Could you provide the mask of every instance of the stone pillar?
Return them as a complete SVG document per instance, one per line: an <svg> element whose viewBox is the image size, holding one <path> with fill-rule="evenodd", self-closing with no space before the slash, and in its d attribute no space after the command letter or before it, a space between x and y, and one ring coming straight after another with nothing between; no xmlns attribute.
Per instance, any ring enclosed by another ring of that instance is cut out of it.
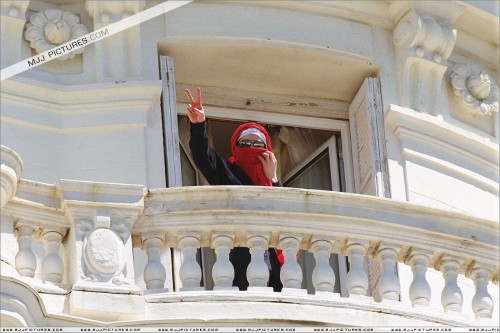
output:
<svg viewBox="0 0 500 333"><path fill-rule="evenodd" d="M330 254L333 248L333 240L323 239L312 239L310 249L314 256L316 261L316 265L313 270L312 277L313 285L315 289L316 293L321 292L329 292L333 293L335 284L335 275L333 270L329 263Z"/></svg>
<svg viewBox="0 0 500 333"><path fill-rule="evenodd" d="M149 290L164 290L164 287L166 279L166 272L164 267L161 262L161 252L165 239L165 237L161 235L161 232L142 235L142 239L143 247L148 257L148 263L144 269L144 280L146 284L146 288Z"/></svg>
<svg viewBox="0 0 500 333"><path fill-rule="evenodd" d="M238 290L238 287L232 287L232 285L235 273L232 264L229 259L229 254L232 249L235 235L230 233L214 233L212 236L212 246L215 250L217 257L217 259L212 269L212 275L214 283L214 290Z"/></svg>
<svg viewBox="0 0 500 333"><path fill-rule="evenodd" d="M42 269L44 282L48 283L59 284L62 282L63 276L65 272L64 264L59 254L63 237L66 233L66 230L59 228L45 228L42 233L42 240L44 244L45 250L45 258L42 264Z"/></svg>
<svg viewBox="0 0 500 333"><path fill-rule="evenodd" d="M249 248L251 256L251 261L247 269L247 279L249 283L249 290L254 287L261 288L267 288L268 283L270 274L269 269L267 265L264 260L265 251L268 247L268 244L270 236L269 234L264 235L259 233L249 233L247 237L247 247ZM269 290L273 290L270 287Z"/></svg>
<svg viewBox="0 0 500 333"><path fill-rule="evenodd" d="M476 288L476 292L472 299L472 308L475 315L476 319L483 318L491 318L493 313L494 305L493 300L491 296L488 292L488 288L489 279L492 269L477 262L471 271L468 276L473 280Z"/></svg>
<svg viewBox="0 0 500 333"><path fill-rule="evenodd" d="M418 249L412 249L411 253L406 263L411 266L413 274L413 280L410 285L409 294L410 299L414 307L420 305L424 306L428 306L431 296L431 289L429 284L426 279L427 268L429 261L432 252L427 251Z"/></svg>
<svg viewBox="0 0 500 333"><path fill-rule="evenodd" d="M368 291L369 283L368 275L365 271L364 266L365 255L369 245L368 241L362 240L349 240L346 247L345 252L348 258L350 264L350 268L347 277L347 288L350 295L359 295L366 296Z"/></svg>
<svg viewBox="0 0 500 333"><path fill-rule="evenodd" d="M179 273L179 274L183 287L179 290L184 291L203 290L200 285L202 275L200 266L196 260L196 256L197 250L200 246L200 242L201 236L196 233L183 233L178 235L178 246L181 250L183 258Z"/></svg>
<svg viewBox="0 0 500 333"><path fill-rule="evenodd" d="M444 310L447 311L461 312L463 303L463 296L461 290L457 284L458 272L460 265L459 259L452 256L445 256L442 260L441 271L445 280L445 285L442 291L441 300Z"/></svg>
<svg viewBox="0 0 500 333"><path fill-rule="evenodd" d="M280 273L280 278L284 288L300 289L303 277L301 268L299 264L297 263L296 254L298 252L299 248L303 235L293 234L282 234L280 236L279 245L283 252L284 257L285 261Z"/></svg>
<svg viewBox="0 0 500 333"><path fill-rule="evenodd" d="M32 242L34 238L34 233L39 228L35 225L25 221L18 220L15 226L16 234L19 246L19 250L15 258L15 263L16 269L21 276L29 277L34 278L37 266L37 261L35 256L32 250Z"/></svg>
<svg viewBox="0 0 500 333"><path fill-rule="evenodd" d="M380 263L381 273L377 288L378 291L382 300L386 300L399 301L400 291L400 286L399 279L396 274L396 261L397 251L395 246L387 244L382 243L379 248L377 252L376 256Z"/></svg>

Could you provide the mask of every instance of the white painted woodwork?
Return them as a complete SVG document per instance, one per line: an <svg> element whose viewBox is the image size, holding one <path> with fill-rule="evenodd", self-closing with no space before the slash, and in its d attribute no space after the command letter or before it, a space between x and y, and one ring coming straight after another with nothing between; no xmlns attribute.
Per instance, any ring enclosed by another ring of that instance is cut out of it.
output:
<svg viewBox="0 0 500 333"><path fill-rule="evenodd" d="M206 86L201 86L204 106L227 107L238 109L245 109L264 112L271 114L296 115L318 118L348 120L348 115L347 111L349 103L344 101L296 96L292 95L267 94L262 92L258 93L235 89L230 89ZM196 85L180 84L176 85L177 94L176 96L179 103L188 104L189 102L184 92L185 88L191 91L196 91Z"/></svg>
<svg viewBox="0 0 500 333"><path fill-rule="evenodd" d="M431 254L427 252L416 249L412 249L411 255L408 260L408 264L412 267L413 279L409 291L409 295L413 306L428 306L431 296L431 289L429 283L427 282L426 275L428 265Z"/></svg>
<svg viewBox="0 0 500 333"><path fill-rule="evenodd" d="M46 254L44 259L42 263L42 267L44 279L45 282L49 282L57 284L62 282L64 271L64 264L62 260L59 255L59 252L64 234L61 230L55 231L49 230L45 231L42 237L44 244Z"/></svg>
<svg viewBox="0 0 500 333"><path fill-rule="evenodd" d="M217 257L216 261L212 269L212 276L214 283L214 290L226 290L237 289L237 287L232 288L232 284L234 277L234 269L232 264L229 259L229 254L233 246L234 238L234 234L222 233L216 233L212 235L212 246L215 250Z"/></svg>
<svg viewBox="0 0 500 333"><path fill-rule="evenodd" d="M472 299L472 308L475 315L476 319L483 318L491 318L494 310L494 305L493 300L491 296L488 291L488 283L491 271L485 267L481 267L480 263L475 265L477 266L473 268L470 275L474 282L476 289L476 291Z"/></svg>
<svg viewBox="0 0 500 333"><path fill-rule="evenodd" d="M387 162L387 154L385 144L384 124L383 119L382 101L380 89L380 81L376 78L366 78L349 107L349 120L354 166L354 181L356 193L360 193L385 197L390 197L390 193Z"/></svg>
<svg viewBox="0 0 500 333"><path fill-rule="evenodd" d="M460 261L455 257L447 256L442 259L443 261L441 268L445 282L445 285L442 291L441 300L443 307L445 311L461 312L463 303L463 295L461 290L457 283L458 272L460 265Z"/></svg>
<svg viewBox="0 0 500 333"><path fill-rule="evenodd" d="M310 249L313 254L316 261L316 264L312 274L312 279L314 287L316 292L333 292L335 284L335 275L333 270L329 263L330 254L332 250L333 246L331 240L325 240L319 239L313 241Z"/></svg>
<svg viewBox="0 0 500 333"><path fill-rule="evenodd" d="M399 280L395 272L396 268L396 263L397 249L393 246L387 245L382 242L376 256L380 263L381 271L380 277L377 288L378 291L382 300L388 300L397 301L399 300L400 290Z"/></svg>
<svg viewBox="0 0 500 333"><path fill-rule="evenodd" d="M148 235L150 236L143 236L143 245L147 254L148 259L148 263L144 269L144 280L146 284L146 289L163 289L165 284L166 278L166 272L161 262L161 251L163 247L164 239L158 236Z"/></svg>
<svg viewBox="0 0 500 333"><path fill-rule="evenodd" d="M349 271L347 275L347 288L350 295L359 295L366 296L368 291L369 283L368 275L364 268L364 262L367 249L369 245L366 241L362 241L350 240L345 250L346 255L348 256L350 267Z"/></svg>
<svg viewBox="0 0 500 333"><path fill-rule="evenodd" d="M281 268L280 275L280 279L283 285L283 288L289 288L300 289L303 276L301 267L297 262L296 255L299 249L299 246L303 236L301 235L285 234L280 235L279 247L283 252L284 260L284 264Z"/></svg>
<svg viewBox="0 0 500 333"><path fill-rule="evenodd" d="M32 226L28 225L18 225L17 228L17 238L19 246L19 250L15 258L16 269L21 276L34 277L37 265L37 261L35 256L32 250L32 243L34 231Z"/></svg>
<svg viewBox="0 0 500 333"><path fill-rule="evenodd" d="M269 279L269 269L267 265L264 260L265 251L268 247L269 238L269 234L249 233L247 237L246 245L249 249L251 256L251 261L247 268L247 279L249 283L249 288L256 287L263 288L267 287Z"/></svg>
<svg viewBox="0 0 500 333"><path fill-rule="evenodd" d="M183 259L179 271L179 275L182 285L181 291L201 290L200 284L202 275L200 266L196 260L196 256L197 250L200 246L200 236L194 233L189 234L178 235L178 240Z"/></svg>
<svg viewBox="0 0 500 333"><path fill-rule="evenodd" d="M177 114L176 91L175 85L174 66L173 59L170 57L160 56L160 65L162 81L162 89L164 93L163 98L163 128L165 144L165 152L166 164L168 187L175 187L182 186L182 177L180 161L180 153L179 134Z"/></svg>

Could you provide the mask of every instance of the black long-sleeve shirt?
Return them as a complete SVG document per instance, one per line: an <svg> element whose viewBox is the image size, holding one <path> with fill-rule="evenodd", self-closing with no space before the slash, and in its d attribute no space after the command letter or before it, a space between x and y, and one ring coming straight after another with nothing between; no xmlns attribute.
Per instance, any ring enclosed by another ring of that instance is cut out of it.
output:
<svg viewBox="0 0 500 333"><path fill-rule="evenodd" d="M206 122L196 124L191 123L190 129L191 137L189 144L195 164L204 176L210 185L254 185L249 177L235 164L229 162L221 158L218 154L209 144L208 135L206 129ZM251 260L251 256L248 248L236 247L230 253L230 259L235 270L235 276L233 282L233 286L238 286L240 290L246 290L249 284L246 278L246 269ZM273 287L274 291L281 291L282 287L280 279L280 266L275 249L270 248L265 254L265 260L269 267L270 273L269 286ZM272 185L281 187L283 183L277 182Z"/></svg>

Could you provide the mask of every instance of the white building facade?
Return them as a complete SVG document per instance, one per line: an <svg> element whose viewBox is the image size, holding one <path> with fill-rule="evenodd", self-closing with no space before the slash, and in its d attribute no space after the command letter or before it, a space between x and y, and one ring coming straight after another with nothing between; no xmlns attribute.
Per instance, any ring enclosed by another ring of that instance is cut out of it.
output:
<svg viewBox="0 0 500 333"><path fill-rule="evenodd" d="M495 1L386 1L195 1L1 82L1 326L131 326L244 326L499 327L499 3ZM50 0L40 1L1 1L1 69L157 5L163 1ZM224 158L229 156L229 138L239 123L255 120L269 129L284 188L209 186L192 164L184 90L201 87L211 143ZM249 247L253 258L247 272L250 288L242 292L231 286L233 268L227 257L232 247ZM263 254L268 247L282 248L286 258L280 277L285 289L278 293L267 287L268 273Z"/></svg>

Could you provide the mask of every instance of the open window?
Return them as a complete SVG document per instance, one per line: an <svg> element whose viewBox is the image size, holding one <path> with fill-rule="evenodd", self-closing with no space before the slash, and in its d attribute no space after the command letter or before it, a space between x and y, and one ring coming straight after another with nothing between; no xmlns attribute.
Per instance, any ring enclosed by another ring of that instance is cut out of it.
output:
<svg viewBox="0 0 500 333"><path fill-rule="evenodd" d="M267 129L272 139L273 150L278 160L278 176L285 186L300 188L364 193L362 189L374 189L386 175L383 169L384 157L378 153L382 143L379 137L380 126L372 121L380 118L380 107L380 93L377 79L367 78L349 109L349 121L342 119L336 119L289 114L284 115L274 112L264 112L231 106L205 104L210 142L222 158L228 158L230 154L230 138L239 124L249 121L257 121ZM185 112L185 104L177 104L172 58L161 56L163 88L164 138L168 187L181 186L198 186L207 184L202 175L196 170L189 150L190 124ZM345 257L340 255L332 255L329 261L336 274L336 291L346 297L345 279L348 269L348 263ZM203 286L208 290L212 289L213 283L210 270L216 260L212 249L202 249L199 253L199 261L202 267L203 277ZM316 262L312 255L304 251L299 259L304 275L302 287L312 294L313 290L311 274ZM175 289L179 290L180 282L178 275L181 259L180 253L174 250L172 256ZM370 145L373 138L378 138L378 146ZM361 133L366 126L370 126L371 130ZM369 180L361 180L362 175L369 176Z"/></svg>

